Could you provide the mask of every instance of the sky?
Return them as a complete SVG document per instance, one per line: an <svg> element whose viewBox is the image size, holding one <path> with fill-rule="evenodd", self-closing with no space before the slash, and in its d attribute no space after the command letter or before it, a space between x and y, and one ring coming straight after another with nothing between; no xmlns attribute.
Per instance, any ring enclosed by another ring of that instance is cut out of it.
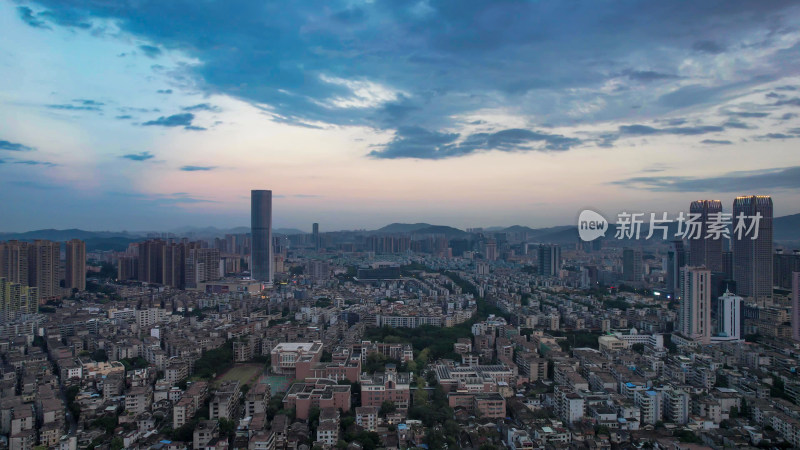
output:
<svg viewBox="0 0 800 450"><path fill-rule="evenodd" d="M589 207L613 218L620 211L686 211L692 199L721 199L728 212L735 195L772 195L777 216L800 213L800 5L790 0L665 1L346 0L259 2L239 0L0 1L0 232L47 228L101 230L164 230L187 226L248 226L250 189L273 190L273 226L310 230L314 221L324 230L375 228L393 222L425 222L467 227L521 224L536 227L574 224L580 211Z"/></svg>

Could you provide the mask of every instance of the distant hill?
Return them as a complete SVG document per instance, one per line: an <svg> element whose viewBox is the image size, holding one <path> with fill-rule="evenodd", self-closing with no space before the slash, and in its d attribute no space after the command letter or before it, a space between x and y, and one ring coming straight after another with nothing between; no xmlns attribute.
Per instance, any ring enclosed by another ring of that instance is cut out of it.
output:
<svg viewBox="0 0 800 450"><path fill-rule="evenodd" d="M289 235L308 234L310 234L306 232L298 229L292 228L276 228L278 229L273 229L273 234ZM248 228L246 232L249 233L250 229Z"/></svg>
<svg viewBox="0 0 800 450"><path fill-rule="evenodd" d="M792 215L784 216L773 219L773 239L780 241L800 241L800 213Z"/></svg>
<svg viewBox="0 0 800 450"><path fill-rule="evenodd" d="M0 233L0 240L20 240L27 241L39 239L62 242L74 239L79 239L83 240L101 238L113 238L117 237L128 238L140 238L139 234L124 232L98 231L99 232L76 229L57 230L55 229L43 229L39 230L17 233Z"/></svg>
<svg viewBox="0 0 800 450"><path fill-rule="evenodd" d="M414 232L421 229L432 227L433 225L426 223L407 224L403 223L392 223L376 230L374 232L385 233L409 233Z"/></svg>
<svg viewBox="0 0 800 450"><path fill-rule="evenodd" d="M413 233L416 234L443 234L449 237L454 236L458 236L468 234L464 231L453 227L448 226L438 225L433 225L431 226L415 230Z"/></svg>

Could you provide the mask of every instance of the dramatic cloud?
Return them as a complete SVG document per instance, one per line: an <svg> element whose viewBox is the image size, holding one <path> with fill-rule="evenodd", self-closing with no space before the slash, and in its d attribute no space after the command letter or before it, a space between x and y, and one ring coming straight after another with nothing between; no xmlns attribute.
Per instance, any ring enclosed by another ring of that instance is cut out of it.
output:
<svg viewBox="0 0 800 450"><path fill-rule="evenodd" d="M126 154L121 157L127 159L134 161L145 161L151 159L155 157L156 156L147 151L144 152L137 153L131 154Z"/></svg>
<svg viewBox="0 0 800 450"><path fill-rule="evenodd" d="M636 177L618 181L611 183L634 189L644 189L654 191L681 192L698 192L737 193L757 191L764 191L768 192L778 189L800 189L800 166L792 166L792 167L750 171L740 171L727 173L722 176L703 178L676 176L646 177Z"/></svg>
<svg viewBox="0 0 800 450"><path fill-rule="evenodd" d="M666 134L688 136L720 132L724 131L724 127L720 126L702 126L657 128L645 125L636 124L632 125L619 126L618 133L618 137L633 136L641 136L662 135Z"/></svg>
<svg viewBox="0 0 800 450"><path fill-rule="evenodd" d="M4 140L0 140L0 150L15 151L31 151L35 148L18 143L17 143Z"/></svg>
<svg viewBox="0 0 800 450"><path fill-rule="evenodd" d="M183 166L179 169L182 171L192 172L197 171L210 171L216 169L216 166L205 166L185 165L187 166Z"/></svg>
<svg viewBox="0 0 800 450"><path fill-rule="evenodd" d="M35 16L31 8L24 6L17 7L17 12L20 18L27 24L35 28L51 29L46 23L46 22L36 17Z"/></svg>
<svg viewBox="0 0 800 450"><path fill-rule="evenodd" d="M287 7L278 3L243 3L234 8L222 1L125 2L121 3L42 0L36 2L56 16L109 20L144 44L137 48L150 58L162 56L168 51L177 51L199 62L182 68L176 79L197 81L193 84L208 94L226 94L260 105L268 105L283 121L303 124L362 125L397 131L401 127L422 127L433 130L457 129L454 117L488 108L508 108L529 119L526 123L559 125L660 116L679 109L712 103L742 95L744 91L797 72L788 62L797 58L800 47L790 47L796 38L789 27L778 25L797 21L797 11L789 1L762 2L714 0L686 3L636 1L623 3L522 2L500 1L352 2L345 0L312 0ZM712 61L718 54L737 48L737 58L723 64ZM24 20L43 20L30 11L19 11ZM632 87L645 82L654 87L646 91Z"/></svg>
<svg viewBox="0 0 800 450"><path fill-rule="evenodd" d="M431 131L418 127L405 127L398 130L393 140L380 150L375 150L369 153L371 157L383 159L413 158L420 159L441 159L464 156L479 151L488 151L495 150L507 152L514 151L564 151L581 144L581 140L560 135L541 133L523 129L509 129L491 133L478 133L469 135L459 142L456 142L461 135L454 133L447 133Z"/></svg>

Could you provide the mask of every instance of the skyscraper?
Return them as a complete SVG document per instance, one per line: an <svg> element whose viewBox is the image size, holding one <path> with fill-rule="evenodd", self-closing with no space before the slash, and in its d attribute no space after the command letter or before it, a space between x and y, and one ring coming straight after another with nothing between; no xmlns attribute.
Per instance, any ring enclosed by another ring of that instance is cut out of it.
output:
<svg viewBox="0 0 800 450"><path fill-rule="evenodd" d="M273 266L272 227L272 190L251 190L251 231L252 235L251 258L251 277L255 280L272 283L273 279Z"/></svg>
<svg viewBox="0 0 800 450"><path fill-rule="evenodd" d="M561 268L561 248L559 245L551 244L540 244L538 250L538 274L544 276L557 276Z"/></svg>
<svg viewBox="0 0 800 450"><path fill-rule="evenodd" d="M78 291L84 291L86 288L86 247L85 242L77 239L66 242L65 277L65 288L70 289L78 289Z"/></svg>
<svg viewBox="0 0 800 450"><path fill-rule="evenodd" d="M678 297L680 289L680 269L686 265L686 257L683 242L680 240L670 241L670 247L667 256L667 276L666 283L667 289L673 293L673 298Z"/></svg>
<svg viewBox="0 0 800 450"><path fill-rule="evenodd" d="M792 338L796 341L800 341L800 272L794 272L792 275L792 309L791 313L792 333Z"/></svg>
<svg viewBox="0 0 800 450"><path fill-rule="evenodd" d="M771 299L772 295L773 271L773 203L770 196L742 196L735 199L733 205L733 223L734 229L731 235L733 247L734 279L736 283L737 294L745 298L757 299ZM741 240L737 237L736 228L740 214L744 216L745 230L754 228L749 234L742 233ZM754 218L758 215L762 216L756 225ZM757 239L751 239L757 231Z"/></svg>
<svg viewBox="0 0 800 450"><path fill-rule="evenodd" d="M312 228L312 236L315 250L319 250L320 246L319 233L319 223L313 223Z"/></svg>
<svg viewBox="0 0 800 450"><path fill-rule="evenodd" d="M489 239L485 245L485 249L486 259L490 261L494 261L497 260L497 241L494 239Z"/></svg>
<svg viewBox="0 0 800 450"><path fill-rule="evenodd" d="M710 285L711 273L707 268L687 266L682 269L681 278L681 296L679 316L679 330L683 336L702 344L710 344L711 330L711 292Z"/></svg>
<svg viewBox="0 0 800 450"><path fill-rule="evenodd" d="M741 306L742 298L727 291L722 296L718 298L717 321L717 336L731 340L739 340L742 338L741 333Z"/></svg>
<svg viewBox="0 0 800 450"><path fill-rule="evenodd" d="M29 248L28 256L29 256L28 270L29 274L29 286L37 288L40 301L57 297L60 293L60 278L59 274L60 260L60 243L44 240L36 240Z"/></svg>
<svg viewBox="0 0 800 450"><path fill-rule="evenodd" d="M623 280L627 282L636 283L640 283L643 278L643 270L642 253L640 249L625 248L623 251Z"/></svg>
<svg viewBox="0 0 800 450"><path fill-rule="evenodd" d="M718 200L699 200L691 203L690 208L690 213L699 214L699 221L702 225L699 237L692 236L689 240L689 244L690 256L688 264L692 266L704 266L713 272L723 272L722 255L722 246L723 242L722 238L716 239L708 238L709 222L714 222L715 215L717 221L721 223L721 219L718 215L722 213L722 203Z"/></svg>

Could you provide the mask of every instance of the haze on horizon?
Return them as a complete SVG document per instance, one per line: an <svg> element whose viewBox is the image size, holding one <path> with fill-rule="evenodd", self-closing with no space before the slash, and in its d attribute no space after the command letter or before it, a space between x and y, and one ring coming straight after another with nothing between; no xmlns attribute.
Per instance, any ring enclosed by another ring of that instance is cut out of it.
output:
<svg viewBox="0 0 800 450"><path fill-rule="evenodd" d="M536 227L574 224L580 209L593 208L612 218L619 211L682 211L696 198L721 199L727 211L736 195L765 194L774 197L775 217L800 212L800 28L800 5L790 1L602 1L579 4L560 1L312 1L295 4L225 1L148 1L113 4L74 0L0 1L0 204L0 231L77 228L89 230L166 230L187 226L227 228L249 224L250 189L272 189L275 196L273 226L308 230L315 221L325 230L376 228L394 222L420 222L465 227L521 224Z"/></svg>

